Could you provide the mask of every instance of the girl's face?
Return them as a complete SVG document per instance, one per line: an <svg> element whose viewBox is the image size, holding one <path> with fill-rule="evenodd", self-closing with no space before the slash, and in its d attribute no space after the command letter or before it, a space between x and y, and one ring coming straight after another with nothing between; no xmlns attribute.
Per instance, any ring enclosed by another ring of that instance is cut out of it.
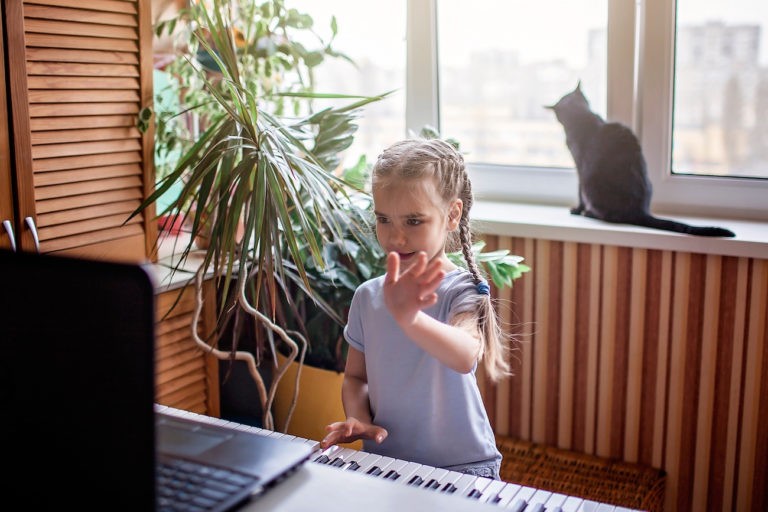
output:
<svg viewBox="0 0 768 512"><path fill-rule="evenodd" d="M378 240L385 252L397 252L401 260L402 268L406 269L413 261L413 256L420 251L426 252L429 260L440 259L444 270L449 271L456 268L445 255L445 244L448 234L457 228L461 217L462 201L458 198L446 205L438 193L433 179L413 179L411 180L384 180L373 188L374 207L376 218L376 231Z"/></svg>

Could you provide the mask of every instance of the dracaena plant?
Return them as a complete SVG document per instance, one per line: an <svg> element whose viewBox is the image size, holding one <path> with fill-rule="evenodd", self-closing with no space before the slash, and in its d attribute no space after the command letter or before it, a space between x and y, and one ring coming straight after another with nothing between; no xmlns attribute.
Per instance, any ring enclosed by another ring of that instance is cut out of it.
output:
<svg viewBox="0 0 768 512"><path fill-rule="evenodd" d="M132 215L136 215L176 186L181 191L158 215L180 215L189 227L190 239L177 249L174 271L185 265L191 253L201 260L195 278L198 302L192 332L197 344L218 358L244 360L258 388L265 428L274 428L271 411L275 390L288 364L307 346L304 336L280 325L274 308L288 283L303 289L312 301L319 297L307 270L326 267L324 249L350 237L365 238L365 228L348 209L350 185L332 171L338 166L340 153L350 146L362 107L385 96L343 96L313 92L312 69L328 56L343 56L324 43L318 51L310 51L293 38L293 31L311 31L312 18L285 8L282 0L264 2L223 0L196 3L164 26L171 31L181 26L192 42L176 58L172 67L182 76L184 113L199 111L200 134L192 140L173 139L181 148L177 163L163 173L154 191ZM278 343L288 347L289 362L275 370L268 390L258 370L260 351L239 350L235 333L230 348L219 347L220 334L232 325L242 325L244 318L256 325L259 337L274 355ZM196 328L203 302L202 285L205 279L214 279L218 292L217 325L214 332L200 336ZM313 102L328 98L342 99L346 105L315 109ZM207 247L200 252L194 242L198 234L207 237Z"/></svg>

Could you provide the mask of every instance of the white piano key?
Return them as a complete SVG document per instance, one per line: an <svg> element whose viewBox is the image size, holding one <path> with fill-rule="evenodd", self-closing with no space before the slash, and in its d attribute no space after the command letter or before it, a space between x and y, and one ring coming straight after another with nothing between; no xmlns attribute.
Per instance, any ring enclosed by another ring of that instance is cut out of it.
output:
<svg viewBox="0 0 768 512"><path fill-rule="evenodd" d="M528 506L525 510L528 512L545 512L545 505L548 500L553 494L549 491L538 489L528 501Z"/></svg>
<svg viewBox="0 0 768 512"><path fill-rule="evenodd" d="M316 454L314 454L311 460L316 463L324 464L330 461L334 456L334 454L343 448L337 445L333 445L323 450L319 450Z"/></svg>
<svg viewBox="0 0 768 512"><path fill-rule="evenodd" d="M608 504L602 503L600 503L597 508L595 512L615 512L616 508L616 506Z"/></svg>
<svg viewBox="0 0 768 512"><path fill-rule="evenodd" d="M364 457L352 461L343 468L351 471L355 471L359 473L364 473L377 462L381 459L381 455L370 453Z"/></svg>
<svg viewBox="0 0 768 512"><path fill-rule="evenodd" d="M471 499L478 499L482 496L485 489L493 480L489 478L483 477L476 477L467 488L460 495Z"/></svg>
<svg viewBox="0 0 768 512"><path fill-rule="evenodd" d="M414 487L421 487L427 480L430 475L435 469L433 466L421 465L409 476L401 478L403 480L402 484Z"/></svg>
<svg viewBox="0 0 768 512"><path fill-rule="evenodd" d="M395 482L401 482L417 469L420 465L412 462L400 459L394 459L389 465L386 471L380 476L383 478Z"/></svg>
<svg viewBox="0 0 768 512"><path fill-rule="evenodd" d="M458 490L456 484L460 479L464 477L471 476L466 474L454 471L448 471L448 474L442 478L442 485L439 490L439 492L447 494L455 494Z"/></svg>
<svg viewBox="0 0 768 512"><path fill-rule="evenodd" d="M598 508L601 503L590 500L584 500L580 505L576 512L598 512Z"/></svg>
<svg viewBox="0 0 768 512"><path fill-rule="evenodd" d="M507 482L497 493L498 500L494 503L502 508L506 508L509 503L520 490L522 488L521 485Z"/></svg>
<svg viewBox="0 0 768 512"><path fill-rule="evenodd" d="M382 456L381 458L365 469L364 474L369 475L380 478L384 476L390 467L396 460L390 457Z"/></svg>
<svg viewBox="0 0 768 512"><path fill-rule="evenodd" d="M408 462L399 470L400 477L394 481L402 484L406 484L411 477L419 470L424 470L424 466L420 464L413 462Z"/></svg>
<svg viewBox="0 0 768 512"><path fill-rule="evenodd" d="M495 501L498 496L498 494L505 485L505 482L500 480L492 480L486 487L483 491L483 495L477 501L481 502L495 503Z"/></svg>
<svg viewBox="0 0 768 512"><path fill-rule="evenodd" d="M566 495L558 493L551 493L551 495L545 504L547 512L563 512L562 507L567 497Z"/></svg>
<svg viewBox="0 0 768 512"><path fill-rule="evenodd" d="M384 471L380 476L380 478L395 481L399 479L400 471L405 466L409 463L407 461L400 459L392 459L389 463L387 467Z"/></svg>
<svg viewBox="0 0 768 512"><path fill-rule="evenodd" d="M357 451L353 449L349 448L343 448L334 454L334 455L328 463L329 466L338 467L343 467L351 461L360 459L368 455L368 452Z"/></svg>
<svg viewBox="0 0 768 512"><path fill-rule="evenodd" d="M524 511L527 504L530 499L537 491L537 489L530 487L525 486L521 486L521 487L505 508L516 512L520 512Z"/></svg>
<svg viewBox="0 0 768 512"><path fill-rule="evenodd" d="M444 484L443 480L447 478L450 472L449 470L440 468L435 468L434 470L425 481L421 488L440 491L439 490Z"/></svg>
<svg viewBox="0 0 768 512"><path fill-rule="evenodd" d="M581 506L585 499L579 497L573 496L568 496L567 498L561 506L562 512L578 512Z"/></svg>
<svg viewBox="0 0 768 512"><path fill-rule="evenodd" d="M482 485L484 482L483 489L489 483L490 479L486 479L487 481L480 480L481 477L473 475L467 474L463 474L460 478L456 480L455 484L456 488L455 494L459 496L466 496L474 487L475 483L479 480Z"/></svg>

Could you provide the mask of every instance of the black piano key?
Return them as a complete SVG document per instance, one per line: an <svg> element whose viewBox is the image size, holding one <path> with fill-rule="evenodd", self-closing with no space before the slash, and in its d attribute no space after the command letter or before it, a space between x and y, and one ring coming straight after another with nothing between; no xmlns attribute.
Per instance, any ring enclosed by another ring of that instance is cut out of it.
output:
<svg viewBox="0 0 768 512"><path fill-rule="evenodd" d="M378 476L384 471L378 466L372 466L366 473L373 476Z"/></svg>
<svg viewBox="0 0 768 512"><path fill-rule="evenodd" d="M438 489L440 486L440 482L434 479L432 479L423 487L430 489Z"/></svg>
<svg viewBox="0 0 768 512"><path fill-rule="evenodd" d="M401 475L394 470L390 470L384 477L385 479L396 480L401 476Z"/></svg>
<svg viewBox="0 0 768 512"><path fill-rule="evenodd" d="M482 491L481 493L477 488L473 489L468 493L467 497L474 499L479 499L482 495Z"/></svg>
<svg viewBox="0 0 768 512"><path fill-rule="evenodd" d="M444 492L450 494L454 493L457 489L457 488L453 483L449 482L445 484L441 490L441 492Z"/></svg>
<svg viewBox="0 0 768 512"><path fill-rule="evenodd" d="M342 459L343 458L337 457L329 464L332 466L338 467L342 466L347 462Z"/></svg>
<svg viewBox="0 0 768 512"><path fill-rule="evenodd" d="M545 507L543 503L536 503L530 509L526 508L525 511L528 512L545 512Z"/></svg>
<svg viewBox="0 0 768 512"><path fill-rule="evenodd" d="M329 463L330 459L327 455L323 454L316 458L314 461L315 462L323 464Z"/></svg>
<svg viewBox="0 0 768 512"><path fill-rule="evenodd" d="M423 478L417 475L415 475L408 481L408 485L412 485L419 486L424 482Z"/></svg>
<svg viewBox="0 0 768 512"><path fill-rule="evenodd" d="M562 508L560 506L556 506L552 508L547 510L547 512L562 512Z"/></svg>
<svg viewBox="0 0 768 512"><path fill-rule="evenodd" d="M358 470L360 467L360 465L355 461L351 461L353 462L350 462L348 469L354 471Z"/></svg>
<svg viewBox="0 0 768 512"><path fill-rule="evenodd" d="M517 499L511 508L509 509L513 512L523 512L525 509L527 505L527 501L523 499Z"/></svg>
<svg viewBox="0 0 768 512"><path fill-rule="evenodd" d="M500 502L502 498L501 497L499 494L495 495L490 501L492 504L496 504Z"/></svg>

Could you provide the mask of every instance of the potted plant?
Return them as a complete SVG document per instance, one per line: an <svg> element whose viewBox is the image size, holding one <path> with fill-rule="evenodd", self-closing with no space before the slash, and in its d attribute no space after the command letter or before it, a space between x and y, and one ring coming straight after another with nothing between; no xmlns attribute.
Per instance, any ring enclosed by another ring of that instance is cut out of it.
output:
<svg viewBox="0 0 768 512"><path fill-rule="evenodd" d="M365 236L364 226L357 223L347 208L349 185L333 172L339 161L339 154L351 144L361 107L386 96L347 97L349 104L315 110L313 101L341 97L313 92L312 69L327 56L344 57L325 42L319 50L309 50L293 36L294 32L311 31L312 18L284 6L283 0L265 2L216 0L196 3L157 29L187 29L190 43L172 64L183 79L183 112L196 112L200 130L191 140L170 137L179 147L178 161L163 173L155 189L132 215L137 215L175 187L180 190L157 215L179 217L189 226L190 238L180 246L173 270L183 267L193 253L201 262L191 283L197 287L198 307L190 328L198 346L220 359L244 361L257 387L265 428L274 428L271 411L275 389L287 366L307 344L301 333L282 327L274 311L283 287L291 283L302 288L312 300L316 296L306 262L321 268L325 265L323 249L351 236ZM263 352L238 349L236 333L229 347L220 346L223 332L249 323L254 326L259 342L268 346L267 353L276 354L276 342L288 347L288 362L276 368L269 384L258 371ZM197 327L203 300L218 300L216 330L200 336ZM203 280L214 279L219 297L202 297ZM202 233L208 237L208 246L200 251L193 240Z"/></svg>

